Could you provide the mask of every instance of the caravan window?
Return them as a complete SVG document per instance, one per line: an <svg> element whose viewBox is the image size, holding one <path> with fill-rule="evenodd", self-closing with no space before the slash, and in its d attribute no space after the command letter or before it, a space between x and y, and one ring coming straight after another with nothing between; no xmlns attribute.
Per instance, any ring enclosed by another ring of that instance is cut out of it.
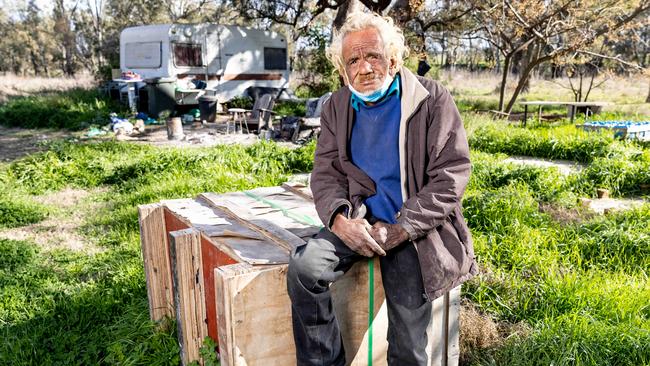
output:
<svg viewBox="0 0 650 366"><path fill-rule="evenodd" d="M203 66L202 55L202 48L200 44L172 43L174 58L174 62L176 66L181 66L198 67Z"/></svg>
<svg viewBox="0 0 650 366"><path fill-rule="evenodd" d="M264 68L268 70L287 70L287 57L286 48L264 48Z"/></svg>
<svg viewBox="0 0 650 366"><path fill-rule="evenodd" d="M125 67L131 69L154 68L158 68L162 66L162 42L135 42L133 43L126 43L124 49Z"/></svg>

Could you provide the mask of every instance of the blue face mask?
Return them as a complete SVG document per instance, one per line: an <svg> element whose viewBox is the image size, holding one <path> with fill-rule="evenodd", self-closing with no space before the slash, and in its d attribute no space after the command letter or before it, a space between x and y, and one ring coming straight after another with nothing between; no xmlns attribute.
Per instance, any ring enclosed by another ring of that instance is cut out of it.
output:
<svg viewBox="0 0 650 366"><path fill-rule="evenodd" d="M394 77L387 74L383 84L380 88L374 91L363 93L359 92L352 87L351 84L348 84L348 87L351 92L362 101L372 103L377 101L381 99L389 89L394 79Z"/></svg>

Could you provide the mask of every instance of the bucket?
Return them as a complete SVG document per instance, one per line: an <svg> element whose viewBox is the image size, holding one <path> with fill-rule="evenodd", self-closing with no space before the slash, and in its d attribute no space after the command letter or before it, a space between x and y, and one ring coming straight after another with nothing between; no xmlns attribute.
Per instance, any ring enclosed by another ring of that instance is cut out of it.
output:
<svg viewBox="0 0 650 366"><path fill-rule="evenodd" d="M183 131L182 122L180 117L174 117L167 120L167 132L169 140L179 140L183 139L184 135Z"/></svg>
<svg viewBox="0 0 650 366"><path fill-rule="evenodd" d="M201 121L211 122L215 122L216 118L218 100L216 96L204 95L198 98L199 103L200 117Z"/></svg>

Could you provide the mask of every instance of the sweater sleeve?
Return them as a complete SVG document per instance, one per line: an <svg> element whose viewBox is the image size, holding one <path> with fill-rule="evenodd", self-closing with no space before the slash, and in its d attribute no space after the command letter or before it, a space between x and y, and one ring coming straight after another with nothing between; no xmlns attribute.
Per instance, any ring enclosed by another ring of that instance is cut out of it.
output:
<svg viewBox="0 0 650 366"><path fill-rule="evenodd" d="M425 170L429 180L419 192L405 201L398 215L397 223L401 225L409 234L410 239L414 240L425 235L430 231L442 224L460 202L469 179L471 167L469 155L469 148L466 135L459 112L451 96L447 90L442 87L432 110L432 125L437 124L438 128L430 127L427 135L429 160Z"/></svg>

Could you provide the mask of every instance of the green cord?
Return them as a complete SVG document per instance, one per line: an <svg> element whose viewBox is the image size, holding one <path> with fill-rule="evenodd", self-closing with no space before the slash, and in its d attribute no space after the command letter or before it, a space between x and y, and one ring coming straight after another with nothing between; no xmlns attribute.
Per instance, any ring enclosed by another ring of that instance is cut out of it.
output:
<svg viewBox="0 0 650 366"><path fill-rule="evenodd" d="M369 275L368 312L368 366L372 366L373 356L372 346L373 342L372 326L374 315L374 261L372 258L368 260ZM264 198L249 191L243 191L246 195L254 199L281 211L283 215L299 223L321 227L323 226L307 215L293 213L284 207Z"/></svg>
<svg viewBox="0 0 650 366"><path fill-rule="evenodd" d="M309 216L302 214L298 214L294 213L283 207L271 201L253 193L249 191L243 191L246 195L256 200L266 204L273 208L280 210L283 214L285 216L297 222L308 225L320 227L322 228L322 225Z"/></svg>
<svg viewBox="0 0 650 366"><path fill-rule="evenodd" d="M369 291L368 296L369 300L368 311L369 309L368 320L368 366L372 366L373 356L372 345L373 341L372 326L374 315L374 262L373 258L368 260L369 274Z"/></svg>

